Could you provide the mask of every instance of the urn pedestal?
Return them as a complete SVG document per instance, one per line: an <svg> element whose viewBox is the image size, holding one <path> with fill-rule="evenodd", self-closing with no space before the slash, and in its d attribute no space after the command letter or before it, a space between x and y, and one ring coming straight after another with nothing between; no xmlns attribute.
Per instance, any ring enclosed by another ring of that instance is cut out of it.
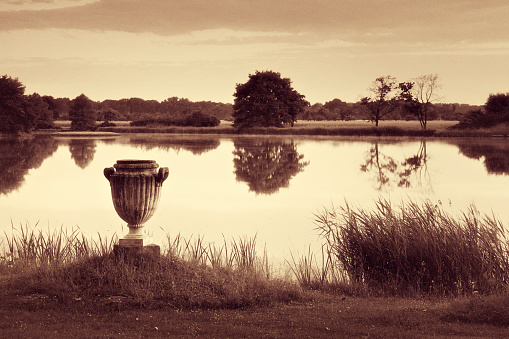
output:
<svg viewBox="0 0 509 339"><path fill-rule="evenodd" d="M123 238L119 240L119 247L127 247L142 248L145 244L146 237L143 231L144 224L152 217L156 209L158 203L163 182L168 178L169 172L168 167L162 167L158 169L159 165L153 160L118 160L114 166L104 169L104 174L110 183L112 198L114 207L120 218L126 222L129 229L128 234Z"/></svg>

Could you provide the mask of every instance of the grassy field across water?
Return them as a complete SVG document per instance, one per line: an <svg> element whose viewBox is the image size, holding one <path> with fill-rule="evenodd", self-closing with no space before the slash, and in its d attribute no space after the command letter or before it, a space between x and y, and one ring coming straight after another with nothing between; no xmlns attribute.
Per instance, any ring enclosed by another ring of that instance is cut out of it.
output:
<svg viewBox="0 0 509 339"><path fill-rule="evenodd" d="M375 128L374 124L368 121L297 121L293 127L285 127L281 128L269 127L264 128L256 127L239 130L232 127L232 123L228 121L221 121L220 125L216 127L188 127L160 126L156 125L144 127L135 127L127 126L125 122L119 122L116 127L102 127L98 130L103 131L122 133L164 133L209 134L243 134L266 135L294 135L357 136L367 135L382 136L431 136L440 131L444 131L457 122L434 121L429 123L430 128L426 130L421 129L418 121L385 121Z"/></svg>
<svg viewBox="0 0 509 339"><path fill-rule="evenodd" d="M261 128L256 127L239 130L232 127L232 121L222 121L218 127L185 127L153 125L142 127L131 127L129 121L114 121L115 127L99 127L96 132L123 133L152 133L175 134L215 134L236 135L240 134L249 135L295 135L318 136L398 136L421 137L504 137L509 136L509 123L504 123L490 128L472 129L451 129L452 126L457 125L458 121L429 121L427 129L423 130L418 121L407 121L397 120L381 121L379 127L375 127L374 123L365 120L347 121L306 121L302 120L296 122L294 127L277 128L273 127ZM64 131L69 130L71 121L55 121L55 126Z"/></svg>

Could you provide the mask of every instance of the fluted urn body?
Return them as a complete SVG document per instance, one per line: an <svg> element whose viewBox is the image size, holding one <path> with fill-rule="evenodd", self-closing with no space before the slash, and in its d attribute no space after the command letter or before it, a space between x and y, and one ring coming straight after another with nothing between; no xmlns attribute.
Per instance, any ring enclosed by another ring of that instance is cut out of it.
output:
<svg viewBox="0 0 509 339"><path fill-rule="evenodd" d="M119 216L128 224L129 232L124 239L143 239L142 226L152 217L156 209L158 203L163 182L167 179L169 172L168 168L164 167L158 168L159 165L153 160L118 160L114 166L104 169L104 175L109 180L114 207Z"/></svg>

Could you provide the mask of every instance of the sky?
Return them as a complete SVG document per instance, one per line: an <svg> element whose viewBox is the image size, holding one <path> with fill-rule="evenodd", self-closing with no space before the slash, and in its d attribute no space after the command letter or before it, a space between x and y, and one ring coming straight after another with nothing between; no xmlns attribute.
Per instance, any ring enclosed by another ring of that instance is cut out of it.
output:
<svg viewBox="0 0 509 339"><path fill-rule="evenodd" d="M502 0L255 0L0 0L0 74L18 78L26 87L26 95L36 92L42 95L74 98L82 93L95 101L136 97L161 101L170 97L186 98L193 101L211 101L233 103L235 86L248 80L248 76L258 71L272 70L291 80L293 87L311 103L324 103L335 98L354 103L367 94L367 90L377 77L391 75L403 82L424 74L437 74L441 85L439 90L440 102L483 105L490 94L509 92L509 1Z"/></svg>

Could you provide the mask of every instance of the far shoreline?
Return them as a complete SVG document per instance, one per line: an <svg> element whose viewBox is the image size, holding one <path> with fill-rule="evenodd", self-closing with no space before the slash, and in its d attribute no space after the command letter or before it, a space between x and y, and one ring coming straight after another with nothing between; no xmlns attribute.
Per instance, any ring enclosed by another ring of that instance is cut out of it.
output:
<svg viewBox="0 0 509 339"><path fill-rule="evenodd" d="M300 120L295 123L294 127L256 127L239 130L233 127L231 121L222 121L218 127L188 127L155 125L140 127L131 127L129 121L112 121L116 126L106 127L99 127L94 131L70 131L71 121L54 121L55 128L51 129L34 131L33 134L47 134L57 137L79 138L102 137L115 137L132 134L215 135L238 136L310 136L329 137L407 137L430 138L509 138L509 123L503 123L488 129L451 129L459 121L441 121L437 120L429 121L426 129L422 129L418 121L388 120L382 120L377 128L372 121L365 120L345 121L314 121ZM2 134L2 138L10 136Z"/></svg>
<svg viewBox="0 0 509 339"><path fill-rule="evenodd" d="M383 120L377 128L373 122L364 120L346 121L310 121L300 120L295 123L294 127L256 127L239 130L233 127L231 122L223 121L216 127L191 127L161 126L131 127L128 122L114 122L118 125L114 127L99 127L97 131L108 132L113 132L122 134L139 133L180 134L240 135L281 136L345 136L360 137L364 136L387 137L426 137L441 138L464 137L500 137L505 138L509 136L509 125L504 124L488 129L450 129L459 121L428 121L428 129L422 129L418 121Z"/></svg>

